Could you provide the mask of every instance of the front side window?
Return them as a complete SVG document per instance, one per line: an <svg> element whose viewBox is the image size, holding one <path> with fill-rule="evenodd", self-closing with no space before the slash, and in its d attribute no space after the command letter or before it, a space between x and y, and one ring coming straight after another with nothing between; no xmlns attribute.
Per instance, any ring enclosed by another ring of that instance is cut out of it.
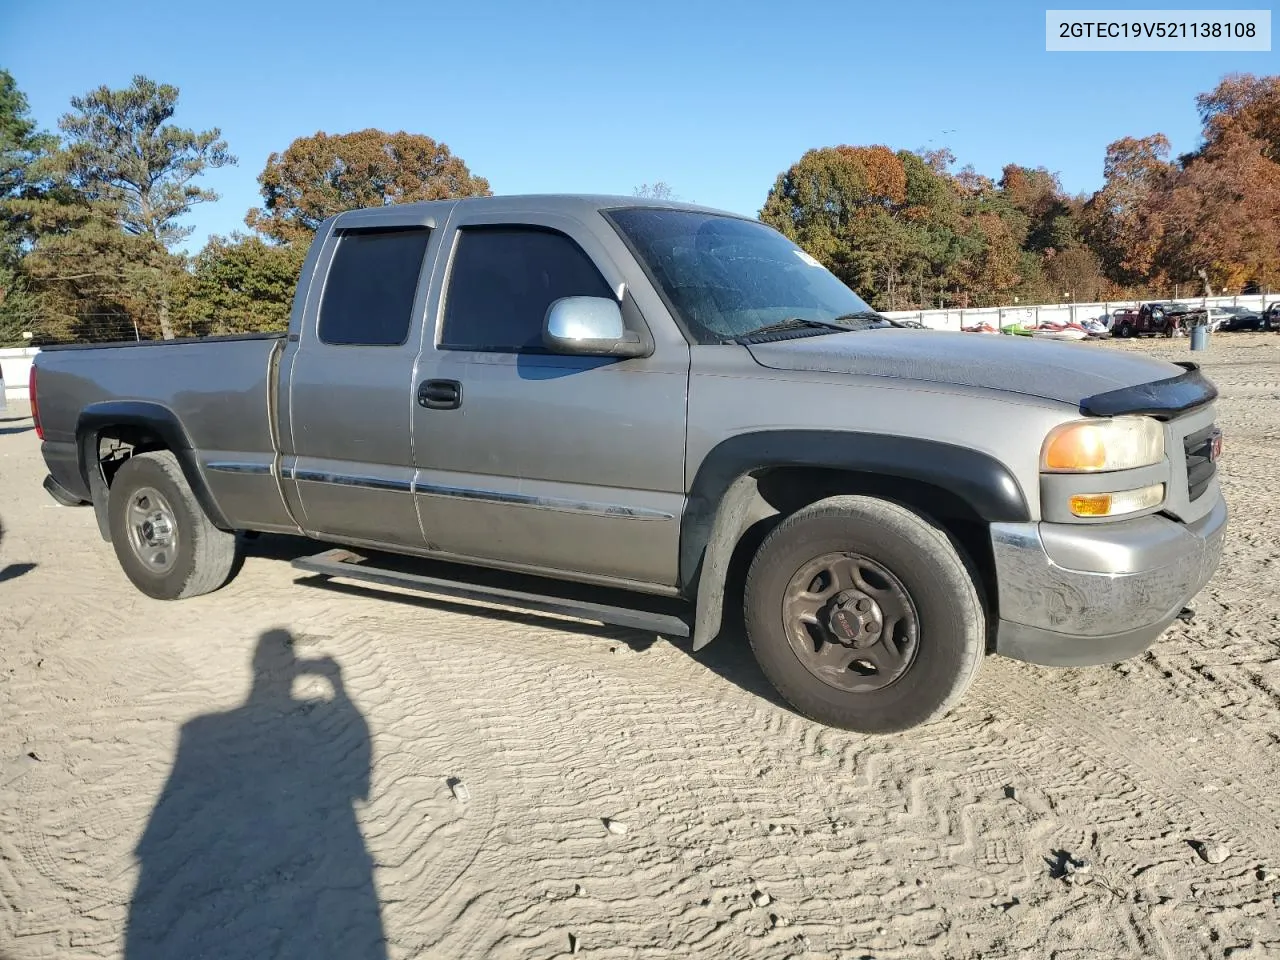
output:
<svg viewBox="0 0 1280 960"><path fill-rule="evenodd" d="M570 237L553 230L523 226L465 227L459 231L446 294L441 348L495 352L542 352L541 332L547 309L556 300L569 296L614 297L613 293L587 254Z"/></svg>
<svg viewBox="0 0 1280 960"><path fill-rule="evenodd" d="M636 253L696 343L713 344L748 335L760 329L793 320L831 322L857 315L875 315L867 304L819 262L775 230L757 222L727 216L684 210L638 207L608 211L607 215Z"/></svg>
<svg viewBox="0 0 1280 960"><path fill-rule="evenodd" d="M407 338L415 295L429 236L427 228L342 230L326 279L320 310L318 330L321 341L328 344L382 346L403 344Z"/></svg>

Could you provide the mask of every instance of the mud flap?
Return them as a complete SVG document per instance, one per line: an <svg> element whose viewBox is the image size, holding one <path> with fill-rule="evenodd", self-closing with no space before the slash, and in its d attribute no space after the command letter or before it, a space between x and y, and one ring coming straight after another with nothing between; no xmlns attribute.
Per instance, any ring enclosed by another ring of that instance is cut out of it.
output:
<svg viewBox="0 0 1280 960"><path fill-rule="evenodd" d="M723 619L724 595L728 570L743 526L756 495L757 481L753 476L742 476L733 482L723 497L701 562L697 588L695 619L691 648L697 652L718 635Z"/></svg>

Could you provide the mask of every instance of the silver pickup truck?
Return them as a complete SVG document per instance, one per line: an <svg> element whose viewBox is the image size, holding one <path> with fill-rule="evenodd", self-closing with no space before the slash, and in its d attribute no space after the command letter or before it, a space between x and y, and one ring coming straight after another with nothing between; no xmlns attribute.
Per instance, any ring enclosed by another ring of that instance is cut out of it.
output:
<svg viewBox="0 0 1280 960"><path fill-rule="evenodd" d="M1137 655L1154 642L1216 570L1228 513L1215 475L1222 437L1214 424L1215 387L1196 369L1102 347L908 329L883 318L807 253L772 229L745 217L688 205L586 195L448 200L345 212L321 225L303 268L287 334L52 348L38 354L31 382L51 494L62 504L90 503L128 578L149 597L174 600L216 590L232 575L242 531L289 533L344 546L294 561L302 570L577 616L691 639L697 651L719 634L726 609L741 609L761 670L795 708L820 722L866 732L896 731L940 717L962 694L989 652L1049 665L1094 665Z"/></svg>

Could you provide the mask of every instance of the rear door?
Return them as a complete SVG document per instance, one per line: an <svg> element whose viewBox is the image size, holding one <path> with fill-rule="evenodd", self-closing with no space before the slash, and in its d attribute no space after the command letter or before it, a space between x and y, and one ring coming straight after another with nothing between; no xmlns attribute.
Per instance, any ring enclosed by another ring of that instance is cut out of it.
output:
<svg viewBox="0 0 1280 960"><path fill-rule="evenodd" d="M283 477L294 480L295 515L308 535L421 549L423 543L411 489L414 470L410 436L413 370L421 343L422 319L434 247L434 217L407 216L408 223L356 214L340 216L320 255L297 342L293 344L280 382L287 395L281 429Z"/></svg>
<svg viewBox="0 0 1280 960"><path fill-rule="evenodd" d="M460 207L449 227L448 252L441 252L441 298L427 309L438 325L434 342L424 343L414 415L417 503L429 549L442 554L637 587L670 587L676 582L680 517L684 499L684 435L689 362L689 346L673 325L646 324L637 294L654 314L659 308L651 289L632 291L618 262L625 248L610 249L600 235L576 219L554 213L498 213ZM569 296L619 297L627 326L656 343L651 357L624 359L552 355L541 347L541 326L552 301Z"/></svg>

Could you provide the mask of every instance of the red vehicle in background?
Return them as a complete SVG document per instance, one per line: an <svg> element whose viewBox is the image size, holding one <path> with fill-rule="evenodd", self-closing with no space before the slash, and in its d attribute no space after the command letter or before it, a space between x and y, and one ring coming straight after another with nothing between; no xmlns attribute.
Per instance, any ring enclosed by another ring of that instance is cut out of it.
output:
<svg viewBox="0 0 1280 960"><path fill-rule="evenodd" d="M1190 326L1207 319L1207 311L1182 303L1145 303L1138 309L1115 310L1112 331L1114 336L1125 338L1137 336L1162 336L1170 337L1184 334Z"/></svg>

